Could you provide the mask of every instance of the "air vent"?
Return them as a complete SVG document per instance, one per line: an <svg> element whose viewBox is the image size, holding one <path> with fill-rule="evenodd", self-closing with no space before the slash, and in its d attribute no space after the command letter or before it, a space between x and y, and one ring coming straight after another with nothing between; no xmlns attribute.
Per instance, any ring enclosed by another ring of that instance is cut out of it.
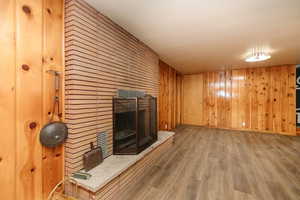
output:
<svg viewBox="0 0 300 200"><path fill-rule="evenodd" d="M107 148L107 133L105 132L100 132L102 133L97 134L97 142L98 146L100 146L102 150L103 158L105 158L109 156L110 156L110 155Z"/></svg>

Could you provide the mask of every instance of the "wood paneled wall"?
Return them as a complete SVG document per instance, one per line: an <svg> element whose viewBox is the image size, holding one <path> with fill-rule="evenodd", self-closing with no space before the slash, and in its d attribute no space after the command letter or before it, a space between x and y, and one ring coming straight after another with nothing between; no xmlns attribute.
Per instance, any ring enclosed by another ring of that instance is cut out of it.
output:
<svg viewBox="0 0 300 200"><path fill-rule="evenodd" d="M109 153L112 153L112 99L116 94L117 89L127 89L144 91L154 96L158 97L159 87L159 75L158 56L148 47L126 31L82 0L67 0L65 5L66 9L65 28L66 54L66 119L69 129L69 138L66 145L66 161L65 166L68 173L78 170L82 168L82 154L90 149L89 142L96 142L96 135L101 132L106 132L108 136L107 141Z"/></svg>
<svg viewBox="0 0 300 200"><path fill-rule="evenodd" d="M160 60L159 62L160 70L160 76L159 99L159 130L170 130L176 127L176 125L181 123L181 108L182 94L181 96L182 88L182 76L173 68L167 64Z"/></svg>
<svg viewBox="0 0 300 200"><path fill-rule="evenodd" d="M48 123L51 117L53 110L53 99L55 95L55 89L54 85L55 79L53 74L49 73L49 70L53 70L60 73L60 107L59 105L60 110L55 112L54 120L60 120L57 114L61 112L61 120L64 120L65 116L64 99L65 94L64 81L65 74L64 57L64 0L44 0L43 3L44 10L43 15L43 38L44 36L43 45L43 115L43 123ZM46 199L48 195L55 186L64 176L64 146L62 145L55 148L47 148L43 147L42 151L43 181L43 198Z"/></svg>
<svg viewBox="0 0 300 200"><path fill-rule="evenodd" d="M16 93L15 89L16 85L16 62L15 58L16 54L15 45L15 40L16 22L15 18L16 14L16 1L2 1L0 5L0 17L1 21L0 26L0 46L1 64L0 71L1 75L0 82L0 121L2 132L2 136L0 140L0 178L1 176L0 186L1 190L0 195L0 199L16 199L16 167L16 104Z"/></svg>
<svg viewBox="0 0 300 200"><path fill-rule="evenodd" d="M63 178L63 146L53 149L43 148L39 141L39 133L44 124L49 122L49 112L51 112L53 107L54 83L53 75L47 72L49 70L56 70L61 72L63 76L63 0L24 1L26 0L12 0L10 1L1 1L0 8L0 52L2 59L0 84L1 104L0 111L1 127L4 135L0 141L0 186L1 190L0 195L0 199L19 200L39 200L45 198L50 190Z"/></svg>
<svg viewBox="0 0 300 200"><path fill-rule="evenodd" d="M246 69L229 70L214 72L207 72L194 75L185 75L183 78L183 94L184 98L183 105L183 123L188 124L199 125L213 127L246 130L253 130L286 134L292 135L296 135L295 102L295 65L286 65L284 66L266 67Z"/></svg>
<svg viewBox="0 0 300 200"><path fill-rule="evenodd" d="M182 110L183 94L182 96L183 90L183 86L182 82L183 76L181 74L177 73L176 78L176 106L175 111L176 121L176 125L182 124Z"/></svg>

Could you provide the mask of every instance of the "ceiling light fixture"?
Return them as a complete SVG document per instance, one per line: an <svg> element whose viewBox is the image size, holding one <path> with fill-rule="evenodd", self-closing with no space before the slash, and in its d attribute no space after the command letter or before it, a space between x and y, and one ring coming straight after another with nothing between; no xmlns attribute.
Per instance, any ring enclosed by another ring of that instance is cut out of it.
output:
<svg viewBox="0 0 300 200"><path fill-rule="evenodd" d="M257 62L267 60L271 58L271 55L261 49L262 50L257 49L253 49L252 52L252 54L251 55L247 57L245 61L248 62Z"/></svg>

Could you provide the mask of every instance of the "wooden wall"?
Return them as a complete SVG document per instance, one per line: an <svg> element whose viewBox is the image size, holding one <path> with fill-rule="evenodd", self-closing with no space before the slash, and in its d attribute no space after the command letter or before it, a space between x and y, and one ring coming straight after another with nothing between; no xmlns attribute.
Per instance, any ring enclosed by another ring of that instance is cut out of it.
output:
<svg viewBox="0 0 300 200"><path fill-rule="evenodd" d="M16 76L15 57L16 53L15 46L15 40L16 22L15 17L16 1L8 1L4 2L2 1L0 5L0 18L2 22L0 24L0 46L1 64L0 71L1 75L0 82L0 120L2 132L2 136L0 140L0 178L1 176L0 186L1 190L0 195L0 199L16 199L16 159L16 105L15 107L16 99L16 93L15 88Z"/></svg>
<svg viewBox="0 0 300 200"><path fill-rule="evenodd" d="M159 62L160 74L159 98L159 130L170 130L176 127L176 125L181 123L181 103L182 95L181 97L182 85L182 76L173 68L167 64L160 60Z"/></svg>
<svg viewBox="0 0 300 200"><path fill-rule="evenodd" d="M182 112L183 114L182 110L183 94L182 96L183 90L183 86L182 82L183 76L181 74L177 73L176 76L176 106L175 111L176 121L176 125L182 124L182 118L183 120Z"/></svg>
<svg viewBox="0 0 300 200"><path fill-rule="evenodd" d="M292 135L296 135L295 114L295 65L280 66L256 68L220 71L216 72L207 72L194 75L185 75L183 78L183 94L184 98L183 105L183 123L188 124L199 125L213 127L246 130L253 130L286 134Z"/></svg>
<svg viewBox="0 0 300 200"><path fill-rule="evenodd" d="M39 133L44 124L48 123L49 119L48 113L52 111L54 90L53 87L53 76L46 71L51 70L63 71L63 1L59 0L28 1L22 0L12 0L10 1L1 1L0 8L0 54L2 57L0 88L1 99L0 110L1 127L4 135L0 141L0 186L1 190L0 195L0 199L19 200L39 200L45 198L50 189L62 178L63 168L63 146L53 149L43 148L39 141Z"/></svg>
<svg viewBox="0 0 300 200"><path fill-rule="evenodd" d="M96 142L96 134L102 132L106 132L108 136L107 140L109 153L112 154L112 97L116 95L117 89L128 89L146 91L147 93L157 97L159 89L159 75L158 56L148 47L126 31L82 0L67 0L65 5L66 9L65 28L66 56L66 119L69 129L69 137L66 147L66 161L65 166L68 173L78 170L82 168L82 154L90 149L89 142Z"/></svg>

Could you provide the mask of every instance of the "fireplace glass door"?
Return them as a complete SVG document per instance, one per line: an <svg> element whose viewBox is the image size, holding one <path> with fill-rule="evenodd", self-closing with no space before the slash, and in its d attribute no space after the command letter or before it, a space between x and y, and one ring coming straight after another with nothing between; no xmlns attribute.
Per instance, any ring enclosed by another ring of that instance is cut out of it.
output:
<svg viewBox="0 0 300 200"><path fill-rule="evenodd" d="M113 150L114 154L137 154L149 146L157 140L157 122L156 118L157 114L156 102L156 98L150 96L131 98L113 98L113 127Z"/></svg>

